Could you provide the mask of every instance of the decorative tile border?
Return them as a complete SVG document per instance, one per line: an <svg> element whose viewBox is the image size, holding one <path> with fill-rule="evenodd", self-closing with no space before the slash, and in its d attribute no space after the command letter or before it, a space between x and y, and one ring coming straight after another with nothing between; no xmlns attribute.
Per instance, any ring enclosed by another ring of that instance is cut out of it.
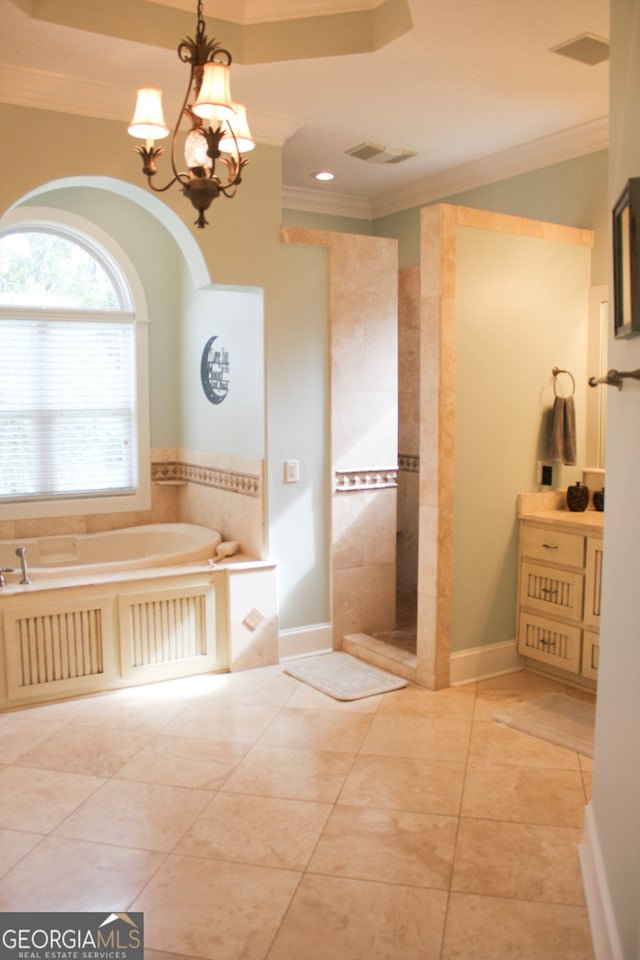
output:
<svg viewBox="0 0 640 960"><path fill-rule="evenodd" d="M170 462L151 462L151 478L153 482L166 483L187 482L220 489L246 496L259 498L261 494L261 479L259 475L240 473L213 468L172 461Z"/></svg>
<svg viewBox="0 0 640 960"><path fill-rule="evenodd" d="M417 455L399 453L398 458L399 470L405 472L412 472L419 473L420 463L420 457Z"/></svg>
<svg viewBox="0 0 640 960"><path fill-rule="evenodd" d="M377 489L397 487L397 481L398 469L394 468L370 469L350 471L335 471L334 489L336 493L356 491L367 491Z"/></svg>

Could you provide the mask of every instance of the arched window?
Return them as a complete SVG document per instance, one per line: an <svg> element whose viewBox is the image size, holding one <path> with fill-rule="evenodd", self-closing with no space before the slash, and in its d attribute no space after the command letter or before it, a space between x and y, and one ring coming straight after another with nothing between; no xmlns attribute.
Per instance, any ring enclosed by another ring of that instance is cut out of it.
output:
<svg viewBox="0 0 640 960"><path fill-rule="evenodd" d="M142 467L139 454L138 363L138 340L131 292L123 272L112 255L92 238L66 226L28 222L0 232L0 478L0 506L14 507L1 515L32 516L55 513L91 513L95 508L86 498L136 498ZM129 509L119 500L109 503L108 509ZM62 508L42 509L43 505L58 502ZM72 510L69 501L81 501Z"/></svg>

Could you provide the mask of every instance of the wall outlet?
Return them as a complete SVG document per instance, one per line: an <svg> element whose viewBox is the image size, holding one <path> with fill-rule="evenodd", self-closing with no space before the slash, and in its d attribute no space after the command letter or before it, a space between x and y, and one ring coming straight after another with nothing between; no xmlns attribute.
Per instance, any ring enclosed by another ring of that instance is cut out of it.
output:
<svg viewBox="0 0 640 960"><path fill-rule="evenodd" d="M544 486L552 486L553 482L553 468L551 464L543 462L538 462L538 471L537 482Z"/></svg>

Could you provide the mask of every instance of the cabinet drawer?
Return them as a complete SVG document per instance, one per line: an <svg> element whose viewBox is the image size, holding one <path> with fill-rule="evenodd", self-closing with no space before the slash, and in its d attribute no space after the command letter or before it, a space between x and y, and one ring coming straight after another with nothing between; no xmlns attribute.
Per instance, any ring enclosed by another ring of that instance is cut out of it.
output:
<svg viewBox="0 0 640 960"><path fill-rule="evenodd" d="M521 569L520 602L522 606L568 619L579 621L582 616L584 578L582 574L560 570L550 567L524 562Z"/></svg>
<svg viewBox="0 0 640 960"><path fill-rule="evenodd" d="M536 560L548 561L556 564L582 568L585 560L585 537L579 534L542 528L523 524L521 532L521 555Z"/></svg>
<svg viewBox="0 0 640 960"><path fill-rule="evenodd" d="M583 639L582 666L582 675L593 679L597 679L598 673L599 651L599 635L590 631L585 631Z"/></svg>
<svg viewBox="0 0 640 960"><path fill-rule="evenodd" d="M550 664L553 664L565 670L576 674L580 672L581 662L581 631L580 627L552 621L523 612L520 614L518 636L518 651L524 656Z"/></svg>

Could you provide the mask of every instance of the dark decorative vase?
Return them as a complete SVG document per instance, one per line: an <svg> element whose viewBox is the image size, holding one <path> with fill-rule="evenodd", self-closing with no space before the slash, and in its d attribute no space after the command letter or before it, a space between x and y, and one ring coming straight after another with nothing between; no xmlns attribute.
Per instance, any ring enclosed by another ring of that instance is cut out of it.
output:
<svg viewBox="0 0 640 960"><path fill-rule="evenodd" d="M605 492L603 487L603 490L594 491L593 497L593 501L594 509L600 512L604 511Z"/></svg>
<svg viewBox="0 0 640 960"><path fill-rule="evenodd" d="M578 481L573 485L568 487L567 492L567 505L569 510L575 512L581 512L586 510L589 500L589 488Z"/></svg>

